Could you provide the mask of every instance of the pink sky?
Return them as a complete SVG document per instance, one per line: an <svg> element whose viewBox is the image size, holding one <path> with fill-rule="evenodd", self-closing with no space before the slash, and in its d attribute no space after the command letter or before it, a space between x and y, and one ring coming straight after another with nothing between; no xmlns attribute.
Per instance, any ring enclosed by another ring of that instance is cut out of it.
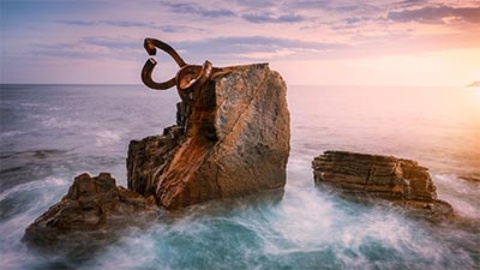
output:
<svg viewBox="0 0 480 270"><path fill-rule="evenodd" d="M207 59L217 66L262 62L270 62L271 68L280 72L290 85L342 84L448 86L462 86L480 79L480 1L432 1L420 0L380 1L354 0L292 1L121 1L105 0L99 1L53 0L49 1L1 0L1 83L106 83L135 84L140 82L139 74L144 62L148 57L142 47L144 37L156 37L174 46L186 61L193 64L200 64ZM160 79L173 76L176 68L171 60L159 55L160 65L156 77Z"/></svg>

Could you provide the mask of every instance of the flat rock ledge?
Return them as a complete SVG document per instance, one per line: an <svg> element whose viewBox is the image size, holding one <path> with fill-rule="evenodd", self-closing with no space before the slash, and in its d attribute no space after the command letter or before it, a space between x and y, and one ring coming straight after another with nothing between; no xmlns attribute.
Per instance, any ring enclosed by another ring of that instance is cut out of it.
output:
<svg viewBox="0 0 480 270"><path fill-rule="evenodd" d="M156 219L158 208L153 198L146 199L141 195L116 184L115 179L108 173L101 173L96 177L92 177L88 174L84 173L75 178L67 193L60 202L50 207L44 214L39 217L26 229L23 240L32 246L50 247L55 248L59 245L66 245L85 244L90 241L111 238L120 230L132 225L140 226Z"/></svg>
<svg viewBox="0 0 480 270"><path fill-rule="evenodd" d="M453 207L444 201L437 199L436 189L427 168L420 166L416 161L387 156L364 154L340 151L327 151L314 159L312 165L315 183L319 186L327 186L339 191L344 195L358 199L382 199L413 210L417 213L436 218L450 217L454 215Z"/></svg>

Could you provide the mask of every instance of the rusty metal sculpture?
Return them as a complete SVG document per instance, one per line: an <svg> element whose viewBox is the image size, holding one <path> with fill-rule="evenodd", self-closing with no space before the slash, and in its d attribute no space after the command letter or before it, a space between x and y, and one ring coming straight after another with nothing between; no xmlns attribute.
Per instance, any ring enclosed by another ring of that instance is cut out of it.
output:
<svg viewBox="0 0 480 270"><path fill-rule="evenodd" d="M144 42L144 48L150 56L156 55L156 48L159 48L171 56L180 68L175 77L172 78L164 82L155 82L152 78L152 72L157 63L153 58L149 58L146 62L143 68L141 77L144 84L151 89L160 90L165 90L170 88L176 86L179 95L183 102L190 106L194 106L194 93L205 85L209 78L215 73L229 72L229 68L216 68L212 66L212 63L207 60L202 66L198 65L193 65L187 64L171 46L159 40L151 38L146 38Z"/></svg>
<svg viewBox="0 0 480 270"><path fill-rule="evenodd" d="M195 136L201 134L203 138L210 140L216 140L216 133L211 131L210 125L205 125L205 123L212 120L212 113L215 107L215 91L208 82L216 76L234 71L234 67L217 68L212 66L212 62L206 61L202 66L187 64L171 46L159 40L150 38L146 38L144 42L144 47L149 55L156 55L157 48L162 50L172 57L180 68L174 77L164 82L157 82L152 79L152 74L157 63L153 58L149 58L144 65L141 76L143 83L148 87L155 90L166 90L176 85L177 90L182 102L177 103L177 125L181 127L191 136Z"/></svg>

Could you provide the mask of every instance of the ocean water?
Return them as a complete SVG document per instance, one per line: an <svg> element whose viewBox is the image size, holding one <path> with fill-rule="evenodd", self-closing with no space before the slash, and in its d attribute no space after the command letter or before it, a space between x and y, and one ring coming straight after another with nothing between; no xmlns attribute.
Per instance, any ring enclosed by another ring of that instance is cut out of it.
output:
<svg viewBox="0 0 480 270"><path fill-rule="evenodd" d="M191 207L173 219L157 222L144 229L126 228L123 236L86 257L73 254L38 254L28 249L20 240L29 224L65 194L74 177L83 172L94 174L105 171L111 172L119 184L126 186L125 159L129 140L161 133L164 127L174 124L176 92L172 90L161 92L149 91L144 86L92 85L1 85L0 98L1 143L0 150L0 269L47 269L64 268L87 269L480 269L480 88L410 88L343 86L289 86L288 95L292 132L287 184L283 196L254 196L233 200L211 202ZM311 159L326 150L342 150L391 155L414 159L429 168L441 199L449 201L459 216L458 220L435 223L411 217L401 209L345 201L334 194L314 187L311 166Z"/></svg>

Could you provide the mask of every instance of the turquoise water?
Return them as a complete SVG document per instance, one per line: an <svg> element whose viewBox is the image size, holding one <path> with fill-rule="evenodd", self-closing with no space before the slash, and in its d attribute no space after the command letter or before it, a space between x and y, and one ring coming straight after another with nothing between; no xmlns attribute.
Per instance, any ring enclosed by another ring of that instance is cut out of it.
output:
<svg viewBox="0 0 480 270"><path fill-rule="evenodd" d="M191 207L174 217L167 217L145 229L127 227L123 237L89 253L89 247L82 247L74 253L52 255L38 254L28 249L20 240L27 225L64 195L75 176L85 171L95 174L104 171L111 172L119 184L126 185L125 157L129 140L161 132L164 127L174 124L174 105L177 99L175 91L157 92L147 90L142 86L42 85L16 86L2 85L0 99L1 138L0 163L0 243L1 269L38 269L61 268L96 269L478 269L480 265L480 187L480 90L465 88L398 88L319 86L315 87L289 86L288 102L292 120L292 149L288 167L288 180L284 193L213 202ZM346 201L329 192L314 187L310 163L313 157L329 149L385 154L415 159L429 168L441 199L451 202L461 220L436 223L414 219L402 210Z"/></svg>

